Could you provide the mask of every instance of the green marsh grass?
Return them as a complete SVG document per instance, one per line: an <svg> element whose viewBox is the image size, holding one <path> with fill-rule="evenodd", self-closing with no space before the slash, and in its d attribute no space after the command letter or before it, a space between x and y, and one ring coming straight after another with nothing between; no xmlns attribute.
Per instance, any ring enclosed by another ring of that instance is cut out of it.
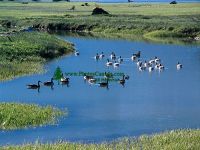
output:
<svg viewBox="0 0 200 150"><path fill-rule="evenodd" d="M47 3L30 3L26 5L20 3L12 2L2 2L0 5L0 23L4 29L2 32L5 32L5 24L11 21L11 28L7 31L14 30L24 28L30 26L36 26L41 29L60 30L88 31L92 32L111 33L121 34L122 36L139 34L140 35L145 35L145 34L157 31L166 31L165 38L173 36L180 38L187 38L191 37L193 38L198 35L199 35L200 31L199 23L200 17L200 3L185 3L173 5L167 4L137 4L133 3L129 4L127 3L113 4L93 3L89 3L89 6L81 6L82 3L78 2L69 2ZM91 15L93 8L97 6L101 7L107 11L112 15L102 16L97 15L93 16ZM156 35L156 39L157 38L164 35L159 32ZM74 11L68 10L74 5L76 9ZM145 38L148 38L155 35L155 34L151 34Z"/></svg>
<svg viewBox="0 0 200 150"><path fill-rule="evenodd" d="M90 15L94 7L98 6L103 8L107 10L110 14L117 15L135 15L152 16L156 15L161 16L172 16L177 15L175 16L190 15L196 15L200 14L199 9L199 3L180 3L176 5L172 5L164 3L163 4L159 3L155 4L130 3L113 3L108 4L102 3L98 3L88 2L89 6L81 6L82 2L67 2L45 3L30 3L27 5L17 2L6 2L6 1L0 3L0 17L13 17L20 18L29 17L62 16L66 14L73 15ZM75 5L75 10L71 12L70 8Z"/></svg>
<svg viewBox="0 0 200 150"><path fill-rule="evenodd" d="M42 144L38 143L32 144L27 144L16 146L8 146L2 147L2 149L9 150L25 150L29 149L29 150L33 149L42 150L91 150L128 150L126 149L135 150L166 150L196 150L200 149L200 130L172 130L174 131L164 132L166 133L157 134L150 136L144 135L137 138L125 138L111 142L107 142L98 144L93 144L71 143L64 142L52 143Z"/></svg>
<svg viewBox="0 0 200 150"><path fill-rule="evenodd" d="M0 130L9 130L23 128L38 126L44 125L47 124L52 124L56 123L58 117L65 114L64 113L64 112L56 108L49 106L42 107L34 104L30 104L12 103L0 103Z"/></svg>
<svg viewBox="0 0 200 150"><path fill-rule="evenodd" d="M42 67L45 62L63 55L71 53L74 49L72 44L59 39L53 35L50 35L46 33L34 32L21 32L19 33L13 34L5 36L0 36L0 70L0 81L14 78L14 77L35 73L40 73L43 71L43 67Z"/></svg>

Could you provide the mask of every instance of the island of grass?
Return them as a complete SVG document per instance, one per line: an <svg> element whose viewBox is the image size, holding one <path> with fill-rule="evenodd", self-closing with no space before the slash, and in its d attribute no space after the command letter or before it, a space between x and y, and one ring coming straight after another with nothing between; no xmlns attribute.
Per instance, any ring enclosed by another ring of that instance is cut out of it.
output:
<svg viewBox="0 0 200 150"><path fill-rule="evenodd" d="M53 35L41 32L18 32L16 33L8 34L4 34L0 36L0 81L2 80L11 79L15 77L34 73L38 73L43 71L43 64L49 60L53 59L54 58L68 54L74 51L73 44L64 41L60 39L59 39Z"/></svg>
<svg viewBox="0 0 200 150"><path fill-rule="evenodd" d="M152 136L141 136L137 138L123 138L123 139L108 143L92 144L70 143L62 142L51 144L38 144L40 143L32 144L27 144L20 146L6 146L2 148L5 150L7 149L12 150L24 150L29 149L29 150L33 149L42 150L77 150L81 149L82 150L99 150L97 149L104 150L124 150L128 149L133 150L162 150L186 150L190 149L192 150L196 150L200 149L200 130L174 130L176 131L172 131L159 134L156 134Z"/></svg>
<svg viewBox="0 0 200 150"><path fill-rule="evenodd" d="M66 113L56 108L54 108L50 106L46 106L44 107L33 104L29 104L13 103L0 103L0 130L8 130L24 128L30 127L39 126L47 124L52 124L56 123L57 119L57 117L64 115Z"/></svg>

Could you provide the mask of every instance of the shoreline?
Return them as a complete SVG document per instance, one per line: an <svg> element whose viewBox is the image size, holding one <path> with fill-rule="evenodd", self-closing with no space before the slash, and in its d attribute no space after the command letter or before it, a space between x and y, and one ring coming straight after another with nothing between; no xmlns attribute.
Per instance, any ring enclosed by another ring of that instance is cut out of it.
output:
<svg viewBox="0 0 200 150"><path fill-rule="evenodd" d="M73 44L60 39L52 35L46 33L36 32L20 32L11 36L2 36L0 37L1 49L1 60L0 65L2 68L0 71L0 82L13 79L13 78L36 73L41 73L44 71L44 67L45 63L58 57L70 54L74 51L74 46Z"/></svg>
<svg viewBox="0 0 200 150"><path fill-rule="evenodd" d="M39 149L44 150L63 149L68 149L72 150L79 149L85 150L86 149L100 149L104 150L111 149L143 149L152 149L156 150L165 149L180 149L184 150L189 149L199 149L200 147L199 138L200 140L200 130L198 129L176 129L178 130L173 130L165 131L160 133L156 133L151 135L143 135L136 137L126 137L118 138L114 140L107 142L94 143L74 142L69 142L60 140L60 141L54 142L50 142L39 143L41 142L37 141L34 143L28 143L2 146L3 149L7 150L7 149L11 150L26 149Z"/></svg>

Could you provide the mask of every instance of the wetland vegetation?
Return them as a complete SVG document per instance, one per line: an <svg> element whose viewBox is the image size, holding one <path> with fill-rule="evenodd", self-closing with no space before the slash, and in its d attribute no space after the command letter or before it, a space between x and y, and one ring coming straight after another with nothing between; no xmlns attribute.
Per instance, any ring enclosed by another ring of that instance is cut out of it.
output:
<svg viewBox="0 0 200 150"><path fill-rule="evenodd" d="M16 33L0 36L0 51L1 49L0 58L0 80L11 79L14 77L19 76L26 75L28 74L42 72L43 70L43 66L44 62L57 57L62 56L71 52L73 52L73 45L57 38L55 36L47 34L48 33L30 32L19 32L21 33Z"/></svg>
<svg viewBox="0 0 200 150"><path fill-rule="evenodd" d="M169 5L171 4L133 4L135 3L127 4L105 4L91 3L87 6L81 6L82 3L67 2L51 3L30 3L26 5L19 3L8 3L4 2L0 4L0 20L2 31L14 31L29 27L31 26L38 29L43 30L54 30L77 31L91 32L111 34L121 35L121 37L141 35L148 39L159 39L160 37L165 38L179 38L188 40L192 40L200 34L199 22L200 18L199 3L183 4ZM91 15L94 7L101 7L105 10L109 12L110 15ZM75 6L74 11L70 10L71 6Z"/></svg>
<svg viewBox="0 0 200 150"><path fill-rule="evenodd" d="M52 150L56 149L63 150L74 150L78 149L85 150L95 150L93 149L108 150L116 149L123 150L127 149L136 150L142 150L140 149L149 150L161 150L159 149L167 150L171 149L172 150L178 150L199 149L200 147L200 142L199 144L200 136L200 130L173 130L173 131L157 134L150 136L144 135L137 138L125 138L111 142L107 143L108 142L97 144L92 144L72 143L60 142L52 144L53 143L43 144L38 143L32 144L27 144L20 146L8 146L2 147L3 149L8 150L19 150L17 149L24 150L28 149L47 150Z"/></svg>
<svg viewBox="0 0 200 150"><path fill-rule="evenodd" d="M194 39L200 35L199 21L200 19L199 3L183 4L172 5L166 4L133 4L135 3L127 4L106 4L90 3L86 6L82 6L82 3L78 2L40 3L29 3L25 5L23 3L15 2L0 2L0 31L1 35L0 39L1 45L1 63L0 80L9 79L14 77L43 71L41 64L47 59L63 55L65 53L72 52L73 49L71 45L57 39L53 36L41 33L22 33L18 34L19 31L26 29L30 27L41 30L50 31L56 31L60 30L69 31L75 31L90 32L103 35L112 36L116 36L127 39L145 39L162 42L168 39L168 42L177 41L173 38L178 38L185 41L195 41ZM110 13L108 15L91 15L94 7L101 7ZM8 33L15 33L8 36L4 36ZM75 10L69 10L73 5Z"/></svg>
<svg viewBox="0 0 200 150"><path fill-rule="evenodd" d="M43 64L48 61L63 55L71 53L74 49L73 44L64 41L48 33L32 31L30 32L24 32L24 29L30 28L45 31L59 31L57 30L89 32L96 34L101 34L113 37L117 36L128 39L136 39L138 36L150 40L158 41L169 38L173 41L173 37L188 41L194 41L195 38L200 36L200 18L199 3L183 4L170 5L166 4L103 4L91 3L87 6L81 6L83 3L68 3L64 2L54 3L27 3L27 4L12 2L0 2L0 81L7 80L19 76L36 73L43 72ZM96 144L69 143L63 142L42 144L38 143L34 144L27 144L19 146L9 146L1 147L0 149L89 149L168 149L200 149L200 130L176 130L169 132L147 136L141 136L137 138L125 138L115 141ZM42 107L32 104L5 103L0 102L0 129L5 130L16 129L42 125L50 123L55 123L57 117L61 116L63 112L50 106ZM91 15L94 7L100 7L109 12L109 15ZM71 10L72 6L75 9Z"/></svg>
<svg viewBox="0 0 200 150"><path fill-rule="evenodd" d="M65 114L66 113L56 108L49 106L42 107L34 104L30 104L14 103L0 103L0 130L4 129L5 130L11 130L15 129L31 127L44 125L47 124L52 124L56 123L58 117Z"/></svg>

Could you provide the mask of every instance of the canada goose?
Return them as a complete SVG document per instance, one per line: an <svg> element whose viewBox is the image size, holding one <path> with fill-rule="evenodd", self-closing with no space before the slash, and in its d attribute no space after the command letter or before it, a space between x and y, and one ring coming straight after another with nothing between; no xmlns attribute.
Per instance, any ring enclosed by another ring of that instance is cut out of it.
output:
<svg viewBox="0 0 200 150"><path fill-rule="evenodd" d="M62 74L62 78L60 79L61 85L67 85L68 88L69 86L69 81L70 79L66 77L63 76L63 74Z"/></svg>
<svg viewBox="0 0 200 150"><path fill-rule="evenodd" d="M111 66L113 63L108 60L110 59L107 59L107 63L106 64L107 66Z"/></svg>
<svg viewBox="0 0 200 150"><path fill-rule="evenodd" d="M96 79L92 78L91 78L87 81L91 84L92 84L96 83Z"/></svg>
<svg viewBox="0 0 200 150"><path fill-rule="evenodd" d="M140 58L141 52L139 51L134 55L138 58Z"/></svg>
<svg viewBox="0 0 200 150"><path fill-rule="evenodd" d="M125 84L125 75L123 75L122 79L119 80L120 85L121 84Z"/></svg>
<svg viewBox="0 0 200 150"><path fill-rule="evenodd" d="M111 59L114 60L116 59L116 56L114 52L112 52L110 56Z"/></svg>
<svg viewBox="0 0 200 150"><path fill-rule="evenodd" d="M123 60L121 56L118 58L118 62L121 63L123 62Z"/></svg>
<svg viewBox="0 0 200 150"><path fill-rule="evenodd" d="M156 63L155 68L155 69L159 69L160 64L158 63Z"/></svg>
<svg viewBox="0 0 200 150"><path fill-rule="evenodd" d="M183 67L182 64L181 65L178 61L176 68L177 67L178 70L182 68Z"/></svg>
<svg viewBox="0 0 200 150"><path fill-rule="evenodd" d="M40 88L40 85L41 81L38 81L38 84L28 84L27 87L29 89L36 89Z"/></svg>
<svg viewBox="0 0 200 150"><path fill-rule="evenodd" d="M98 53L93 57L97 60L99 59L99 54Z"/></svg>
<svg viewBox="0 0 200 150"><path fill-rule="evenodd" d="M98 83L100 87L108 87L108 79L106 79L106 82L102 82Z"/></svg>
<svg viewBox="0 0 200 150"><path fill-rule="evenodd" d="M69 83L69 78L64 77L63 72L61 76L63 77L60 78L60 82L63 83Z"/></svg>
<svg viewBox="0 0 200 150"><path fill-rule="evenodd" d="M118 64L115 60L115 63L112 65L115 67L119 67L119 62Z"/></svg>
<svg viewBox="0 0 200 150"><path fill-rule="evenodd" d="M74 55L75 53L75 56L78 56L80 53L77 51L75 51Z"/></svg>
<svg viewBox="0 0 200 150"><path fill-rule="evenodd" d="M136 64L137 64L138 67L141 67L142 65L142 63L139 59Z"/></svg>
<svg viewBox="0 0 200 150"><path fill-rule="evenodd" d="M149 64L151 64L151 65L155 63L155 59L151 59L150 61L149 59Z"/></svg>
<svg viewBox="0 0 200 150"><path fill-rule="evenodd" d="M47 81L43 83L45 86L50 86L54 85L53 78L51 78L51 81Z"/></svg>
<svg viewBox="0 0 200 150"><path fill-rule="evenodd" d="M151 72L155 69L152 67L150 67L148 68L149 72Z"/></svg>
<svg viewBox="0 0 200 150"><path fill-rule="evenodd" d="M134 53L131 57L132 62L133 61L137 59L135 58L137 58L135 54Z"/></svg>
<svg viewBox="0 0 200 150"><path fill-rule="evenodd" d="M164 69L164 67L161 63L159 66L159 71L163 71Z"/></svg>
<svg viewBox="0 0 200 150"><path fill-rule="evenodd" d="M145 60L144 65L145 68L149 67L149 63Z"/></svg>
<svg viewBox="0 0 200 150"><path fill-rule="evenodd" d="M65 84L69 83L69 78L63 77L60 79L60 82L63 84Z"/></svg>
<svg viewBox="0 0 200 150"><path fill-rule="evenodd" d="M104 55L103 51L99 56L100 59L103 59L105 55Z"/></svg>
<svg viewBox="0 0 200 150"><path fill-rule="evenodd" d="M90 76L85 74L84 76L84 80L94 79L93 78L93 76Z"/></svg>
<svg viewBox="0 0 200 150"><path fill-rule="evenodd" d="M145 67L141 65L140 67L139 65L139 71L144 71L145 69Z"/></svg>
<svg viewBox="0 0 200 150"><path fill-rule="evenodd" d="M154 61L155 63L159 63L161 60L156 56L155 55Z"/></svg>

